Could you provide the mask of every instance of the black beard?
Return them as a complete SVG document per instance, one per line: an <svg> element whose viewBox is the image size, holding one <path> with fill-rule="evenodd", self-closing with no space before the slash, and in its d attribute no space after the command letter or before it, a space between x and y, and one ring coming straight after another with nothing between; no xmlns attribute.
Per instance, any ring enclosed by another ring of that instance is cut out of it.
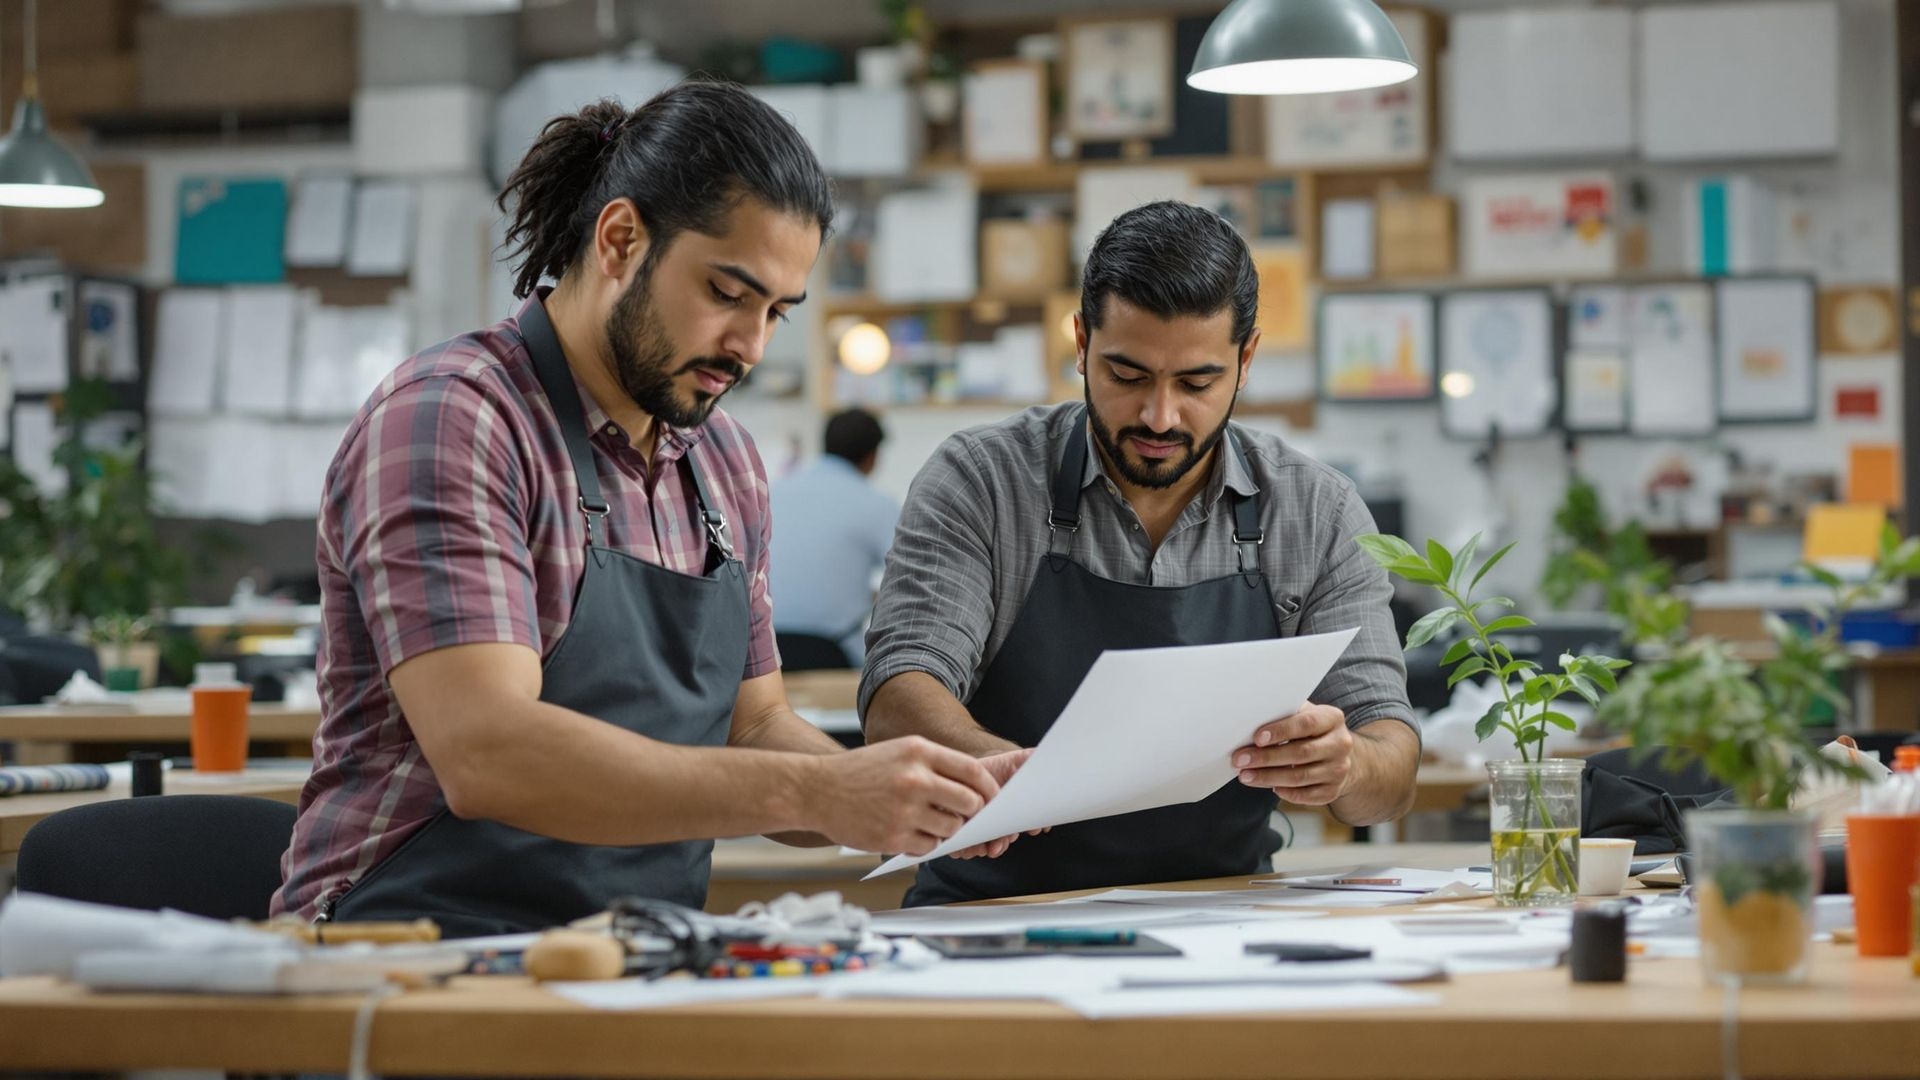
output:
<svg viewBox="0 0 1920 1080"><path fill-rule="evenodd" d="M1096 442L1112 465L1129 484L1148 489L1165 489L1177 483L1211 452L1223 437L1237 399L1237 388L1226 415L1218 426L1195 449L1192 436L1186 432L1156 433L1143 426L1132 426L1121 429L1117 434L1110 430L1090 402L1090 388L1084 388L1084 395L1091 428ZM1150 441L1163 442L1170 438L1178 438L1189 450L1183 457L1160 464L1138 465L1124 453L1123 440L1136 436Z"/></svg>
<svg viewBox="0 0 1920 1080"><path fill-rule="evenodd" d="M746 376L745 365L724 357L695 357L670 370L674 351L651 307L650 274L642 274L620 297L608 319L606 332L615 375L623 390L639 408L672 428L693 429L706 421L722 395L695 389L691 402L679 399L673 380L680 375L703 368L725 375L736 385Z"/></svg>

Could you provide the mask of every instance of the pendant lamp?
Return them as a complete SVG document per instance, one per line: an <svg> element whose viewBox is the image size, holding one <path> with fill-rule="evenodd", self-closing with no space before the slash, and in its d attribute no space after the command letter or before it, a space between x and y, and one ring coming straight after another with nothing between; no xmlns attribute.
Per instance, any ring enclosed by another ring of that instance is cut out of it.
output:
<svg viewBox="0 0 1920 1080"><path fill-rule="evenodd" d="M1369 89L1405 82L1419 72L1389 16L1370 0L1234 0L1213 20L1202 41L1186 83L1196 89L1227 94L1271 95L1325 93Z"/></svg>
<svg viewBox="0 0 1920 1080"><path fill-rule="evenodd" d="M38 97L36 53L36 0L27 0L25 7L25 62L21 94L15 109L12 130L0 139L0 205L39 208L82 208L100 205L105 198L84 162L48 131L45 114Z"/></svg>

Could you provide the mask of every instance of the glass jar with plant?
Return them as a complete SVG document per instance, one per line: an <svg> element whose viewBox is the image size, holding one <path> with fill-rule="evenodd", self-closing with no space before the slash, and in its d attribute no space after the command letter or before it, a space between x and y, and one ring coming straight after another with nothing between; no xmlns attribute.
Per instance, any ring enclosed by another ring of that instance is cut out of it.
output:
<svg viewBox="0 0 1920 1080"><path fill-rule="evenodd" d="M1802 569L1827 589L1830 599L1812 607L1810 625L1803 629L1773 614L1765 617L1771 656L1751 661L1734 644L1706 635L1679 643L1677 634L1667 634L1668 654L1643 664L1599 714L1610 725L1628 732L1644 754L1662 753L1671 769L1695 761L1730 789L1736 809L1710 807L1689 811L1686 824L1693 855L1693 892L1700 919L1703 969L1710 980L1749 983L1805 981L1819 861L1814 814L1790 808L1795 787L1817 776L1859 777L1857 768L1819 753L1805 733L1807 718L1818 702L1843 715L1851 706L1834 681L1852 662L1839 637L1844 615L1901 580L1920 575L1920 539L1903 540L1890 524L1883 531L1874 563L1864 580L1849 583L1819 566ZM1647 622L1635 629L1645 640L1659 640L1661 627Z"/></svg>
<svg viewBox="0 0 1920 1080"><path fill-rule="evenodd" d="M1544 749L1549 729L1575 730L1575 720L1554 706L1571 693L1597 706L1602 694L1616 690L1616 673L1629 662L1601 655L1560 656L1560 672L1547 672L1533 660L1516 657L1500 635L1533 626L1533 620L1519 614L1499 614L1516 606L1509 597L1473 598L1474 590L1515 545L1504 546L1474 568L1480 538L1477 534L1456 552L1428 539L1424 554L1399 537L1372 534L1357 539L1362 548L1389 573L1438 591L1446 603L1417 621L1409 630L1406 648L1415 649L1457 628L1465 631L1441 659L1449 669L1449 687L1477 674L1492 678L1502 693L1476 724L1476 736L1483 741L1505 730L1518 752L1518 760L1489 762L1494 894L1501 906L1545 906L1571 903L1578 894L1581 760L1548 758Z"/></svg>

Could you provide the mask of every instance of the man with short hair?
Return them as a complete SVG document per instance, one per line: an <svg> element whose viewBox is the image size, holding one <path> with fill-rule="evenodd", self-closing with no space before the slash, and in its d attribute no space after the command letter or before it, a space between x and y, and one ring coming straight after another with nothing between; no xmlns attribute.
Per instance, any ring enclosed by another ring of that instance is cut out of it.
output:
<svg viewBox="0 0 1920 1080"><path fill-rule="evenodd" d="M1264 871L1279 843L1268 822L1278 803L1325 807L1355 826L1390 820L1410 808L1419 753L1384 573L1354 542L1375 525L1350 480L1269 435L1229 422L1258 344L1258 282L1246 244L1220 216L1186 204L1158 201L1120 215L1099 235L1086 261L1075 331L1085 402L1038 409L959 433L941 446L910 488L873 618L859 700L869 743L915 734L982 756L1036 745L1103 650L1231 642L1356 628L1360 633L1304 709L1262 725L1231 758L1238 778L1200 802L1060 826L1042 835L994 841L995 860L924 862L906 902L920 904Z"/></svg>
<svg viewBox="0 0 1920 1080"><path fill-rule="evenodd" d="M865 655L861 637L873 602L874 580L884 561L899 514L899 505L870 482L885 435L878 417L856 406L834 414L825 425L822 456L772 485L771 509L780 526L780 540L773 548L771 575L775 625L782 642L782 662L792 669L799 645L811 645L824 654L829 645L840 653L815 666L852 667Z"/></svg>
<svg viewBox="0 0 1920 1080"><path fill-rule="evenodd" d="M800 301L833 213L830 182L801 137L778 113L738 86L689 81L632 110L607 100L549 122L505 187L522 306L510 319L420 352L386 376L350 427L328 473L318 528L323 634L318 659L323 713L274 912L341 920L434 918L449 937L537 930L598 912L625 895L703 906L712 839L761 833L797 843L841 842L873 850L930 850L982 807L1020 759L971 757L921 740L848 752L790 710L777 667L766 582L770 527L765 472L750 436L715 405L760 359L772 331Z"/></svg>

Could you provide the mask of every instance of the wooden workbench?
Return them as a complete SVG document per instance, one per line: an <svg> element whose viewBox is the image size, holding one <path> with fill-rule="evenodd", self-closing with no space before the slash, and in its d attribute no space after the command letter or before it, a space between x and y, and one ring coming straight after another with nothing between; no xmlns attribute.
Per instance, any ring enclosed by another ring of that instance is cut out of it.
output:
<svg viewBox="0 0 1920 1080"><path fill-rule="evenodd" d="M372 1028L370 1067L382 1075L818 1078L983 1077L1053 1080L1216 1077L1496 1080L1507 1077L1648 1080L1721 1077L1721 992L1703 985L1694 960L1636 960L1625 985L1572 985L1564 969L1462 977L1432 988L1442 1002L1425 1008L1092 1021L1049 1003L797 999L626 1013L589 1010L516 980L460 980L448 989L411 992L380 1005ZM358 996L257 999L177 995L94 995L45 979L0 980L0 1068L27 1070L115 1070L179 1066L257 1073L344 1072ZM1743 994L1738 1064L1749 1079L1913 1077L1920 1054L1920 991L1904 960L1859 961L1848 947L1818 946L1811 986ZM1458 865L1486 857L1484 846L1386 846L1310 849L1281 856L1285 869L1311 869L1377 859L1401 864Z"/></svg>
<svg viewBox="0 0 1920 1080"><path fill-rule="evenodd" d="M14 742L19 763L50 764L76 761L76 747L94 744L188 743L190 736L190 712L185 709L138 712L120 708L93 708L78 706L31 705L0 707L0 742ZM258 756L305 756L311 753L311 742L320 720L318 709L294 708L272 703L254 703L249 710L248 736Z"/></svg>

